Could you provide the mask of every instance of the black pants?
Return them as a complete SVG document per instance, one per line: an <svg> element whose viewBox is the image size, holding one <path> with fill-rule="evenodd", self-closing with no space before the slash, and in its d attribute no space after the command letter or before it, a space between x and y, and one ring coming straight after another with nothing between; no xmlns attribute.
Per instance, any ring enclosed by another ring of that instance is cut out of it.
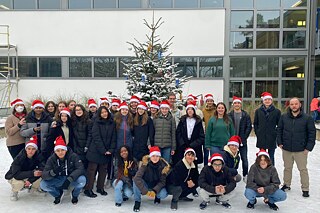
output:
<svg viewBox="0 0 320 213"><path fill-rule="evenodd" d="M186 185L188 184L184 184L181 188L182 189L182 193L181 193L180 197L186 197L190 194L192 193L196 193L197 192L196 189L198 187L197 183L194 187L190 188Z"/></svg>
<svg viewBox="0 0 320 213"><path fill-rule="evenodd" d="M182 188L179 186L170 185L166 187L167 189L168 194L173 195L172 200L172 201L177 202L179 201L179 198L182 192Z"/></svg>
<svg viewBox="0 0 320 213"><path fill-rule="evenodd" d="M21 144L12 146L9 146L7 147L11 156L12 156L12 160L13 159L19 154L19 152L25 148L25 143Z"/></svg>

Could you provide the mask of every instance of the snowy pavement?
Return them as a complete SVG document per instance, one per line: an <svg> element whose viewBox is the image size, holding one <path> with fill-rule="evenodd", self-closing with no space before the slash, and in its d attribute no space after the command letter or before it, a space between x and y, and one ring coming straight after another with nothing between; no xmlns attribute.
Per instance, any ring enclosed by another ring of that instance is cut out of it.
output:
<svg viewBox="0 0 320 213"><path fill-rule="evenodd" d="M64 213L75 212L80 211L81 213L90 212L132 212L134 202L132 198L128 201L124 202L121 208L114 206L113 189L107 189L108 196L99 196L95 198L84 197L81 193L78 205L72 205L70 195L65 195L60 205L53 205L53 199L50 195L44 196L43 194L39 195L28 194L26 190L19 193L20 196L18 201L10 201L10 186L4 178L5 174L9 168L12 160L5 145L5 139L0 139L0 150L1 154L0 167L0 200L1 212L9 213L14 212L55 212L60 211ZM320 145L318 141L313 151L309 156L309 160L308 164L310 180L310 198L304 198L301 196L300 181L299 173L295 165L294 168L291 189L288 193L288 197L286 201L278 203L279 208L279 212L302 212L306 213L313 212L320 212L320 186L319 182L320 174L320 165L319 161ZM210 212L214 211L233 212L274 212L266 206L260 197L254 210L250 210L246 209L247 201L244 196L245 184L241 181L237 186L233 193L233 197L230 201L232 209L225 209L221 206L211 204L203 211L198 208L202 198L197 198L192 202L179 202L177 212ZM152 200L150 200L144 196L142 202L140 212L171 212L170 207L171 195L164 200L162 200L160 205L154 205ZM248 142L249 146L249 164L251 165L254 161L257 150L255 146L256 137L251 137ZM283 165L281 152L279 148L276 151L276 165L281 181L283 176ZM240 174L243 169L239 168Z"/></svg>

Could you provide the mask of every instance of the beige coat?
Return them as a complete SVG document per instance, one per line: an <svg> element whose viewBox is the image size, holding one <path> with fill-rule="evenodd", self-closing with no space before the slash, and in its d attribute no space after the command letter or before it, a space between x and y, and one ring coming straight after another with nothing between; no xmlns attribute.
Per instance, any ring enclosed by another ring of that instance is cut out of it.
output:
<svg viewBox="0 0 320 213"><path fill-rule="evenodd" d="M18 126L20 119L13 115L10 115L7 119L5 123L5 131L7 136L6 145L9 146L13 146L23 144L25 143L25 139L20 135L20 129Z"/></svg>

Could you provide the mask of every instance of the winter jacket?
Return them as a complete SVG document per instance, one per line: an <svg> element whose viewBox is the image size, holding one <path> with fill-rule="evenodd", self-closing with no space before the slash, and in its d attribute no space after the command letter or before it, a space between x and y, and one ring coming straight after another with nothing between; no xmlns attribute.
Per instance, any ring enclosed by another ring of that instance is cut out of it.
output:
<svg viewBox="0 0 320 213"><path fill-rule="evenodd" d="M280 182L276 168L272 165L268 166L266 169L262 169L258 164L254 163L250 168L247 178L247 183L246 188L252 189L253 190L257 192L258 187L264 187L265 192L263 193L263 197L267 198L269 194L273 194L277 189L279 189Z"/></svg>
<svg viewBox="0 0 320 213"><path fill-rule="evenodd" d="M148 145L154 146L154 136L155 132L153 122L151 118L149 116L146 124L142 126L141 123L142 116L139 116L139 125L134 125L133 131L135 136L133 140L133 157L139 161L141 161L141 160L143 156L148 154L149 152Z"/></svg>
<svg viewBox="0 0 320 213"><path fill-rule="evenodd" d="M115 124L111 118L107 119L101 119L97 118L94 122L93 124L92 131L92 142L91 142L86 156L88 160L88 161L93 162L99 164L105 164L111 161L111 155L106 155L104 154L108 151L112 153L112 155L115 151L116 145L116 128Z"/></svg>
<svg viewBox="0 0 320 213"><path fill-rule="evenodd" d="M240 119L239 128L239 132L238 136L240 136L241 140L243 145L247 145L247 139L250 135L252 129L252 125L250 116L249 115L246 111L242 110ZM228 114L231 119L233 122L233 124L235 124L234 111L233 109L229 114Z"/></svg>
<svg viewBox="0 0 320 213"><path fill-rule="evenodd" d="M133 180L132 180L136 173L138 169L138 163L134 158L131 168L128 169L128 175L127 177L123 175L124 168L121 168L120 167L118 159L115 160L114 171L114 179L116 180L120 180L127 184L130 187L134 186L133 185ZM122 166L124 167L124 165Z"/></svg>
<svg viewBox="0 0 320 213"><path fill-rule="evenodd" d="M20 119L14 115L9 115L5 123L5 131L7 136L6 143L7 146L13 146L23 144L25 143L25 139L20 134L20 130L21 126L19 125Z"/></svg>
<svg viewBox="0 0 320 213"><path fill-rule="evenodd" d="M177 149L176 158L177 156L177 161L180 161L184 156L185 149L189 147L194 149L195 150L197 159L195 163L200 164L203 162L202 146L204 143L205 138L204 131L202 123L202 119L198 116L196 117L196 121L190 139L188 138L187 123L187 116L185 115L183 116L182 116L178 125L176 133Z"/></svg>
<svg viewBox="0 0 320 213"><path fill-rule="evenodd" d="M277 141L278 145L283 145L282 149L292 152L300 152L306 150L312 151L315 145L316 135L316 131L313 119L308 115L301 111L295 118L292 114L290 110L289 112L282 115L280 119L277 131Z"/></svg>
<svg viewBox="0 0 320 213"><path fill-rule="evenodd" d="M67 176L68 180L71 182L76 180L80 176L85 174L85 170L82 162L77 154L72 151L72 150L68 149L64 158L65 159L59 159L57 155L54 153L50 156L46 163L44 170L42 174L42 178L45 180L50 180L56 177L57 176ZM63 171L61 173L57 174L54 173L54 169L61 166L63 167Z"/></svg>
<svg viewBox="0 0 320 213"><path fill-rule="evenodd" d="M13 178L17 180L22 180L27 179L31 183L35 182L39 177L35 177L34 174L34 170L41 170L41 172L44 168L44 163L45 163L41 157L41 156L38 151L34 154L34 155L30 160L27 156L26 150L24 149L20 151L20 152L14 159L9 170L5 175L5 179L9 180Z"/></svg>
<svg viewBox="0 0 320 213"><path fill-rule="evenodd" d="M50 125L51 127L52 119L47 113L43 112L39 121L36 119L34 111L31 111L26 117L26 124L22 125L21 129L20 130L20 135L25 138L25 142L28 142L30 138L31 137L36 134L38 134L38 147L40 151L42 151L46 150L46 140L48 136ZM34 132L33 128L37 127L38 126L42 127L40 132Z"/></svg>
<svg viewBox="0 0 320 213"><path fill-rule="evenodd" d="M227 145L225 146L224 147L224 151L222 156L223 156L224 161L224 165L229 168L229 170L232 176L236 176L238 173L237 168L238 170L240 160L239 153L238 151L235 155L231 152L231 151L228 145Z"/></svg>
<svg viewBox="0 0 320 213"><path fill-rule="evenodd" d="M79 119L75 119L73 123L73 150L76 154L81 155L86 155L86 151L85 148L88 148L90 143L91 143L92 137L92 124L91 120L89 120L86 122L84 122Z"/></svg>
<svg viewBox="0 0 320 213"><path fill-rule="evenodd" d="M194 163L191 164L191 165L187 162L185 158L184 158L178 162L174 167L169 174L167 178L167 185L173 184L173 185L182 187L186 185L187 185L187 181L192 180L192 181L195 185L195 188L199 187L198 186L198 182L199 174L198 169Z"/></svg>
<svg viewBox="0 0 320 213"><path fill-rule="evenodd" d="M203 116L203 120L205 123L205 128L207 128L210 118L214 116L214 113L216 109L216 105L214 104L215 105L211 108L206 107L202 110Z"/></svg>
<svg viewBox="0 0 320 213"><path fill-rule="evenodd" d="M177 128L177 126L182 115L182 114L179 108L175 105L174 105L172 109L170 111L175 121L176 126ZM158 115L161 114L159 110Z"/></svg>
<svg viewBox="0 0 320 213"><path fill-rule="evenodd" d="M153 118L153 122L155 130L155 136L154 138L155 142L154 146L158 146L161 148L166 148L170 147L172 151L176 151L176 125L175 120L170 112L169 114L168 112L167 116L163 116L162 113L159 113L158 117L154 119Z"/></svg>
<svg viewBox="0 0 320 213"><path fill-rule="evenodd" d="M264 105L263 105L255 111L254 120L254 130L257 137L257 142L256 147L260 148L261 149L265 149L276 148L276 134L277 136L276 128L280 119L281 113L279 109L277 109L272 105L269 107L267 111L264 109Z"/></svg>
<svg viewBox="0 0 320 213"><path fill-rule="evenodd" d="M116 145L117 151L122 145L126 145L129 146L132 150L133 144L133 131L127 123L127 117L129 116L122 116L122 122L119 129L117 129L117 138Z"/></svg>
<svg viewBox="0 0 320 213"><path fill-rule="evenodd" d="M227 125L222 118L217 120L216 117L212 117L209 121L209 122L208 126L206 130L205 141L205 147L208 148L215 146L223 148L227 143L230 137L234 135L235 133L234 126L232 121L229 117L229 124Z"/></svg>
<svg viewBox="0 0 320 213"><path fill-rule="evenodd" d="M145 155L142 160L142 164L138 170L134 178L133 179L134 182L141 192L142 195L146 195L149 190L150 189L154 190L158 194L162 188L165 187L166 183L166 177L168 174L170 170L170 165L162 158L155 164L153 164L150 160L148 155ZM144 183L144 181L147 185L147 188Z"/></svg>
<svg viewBox="0 0 320 213"><path fill-rule="evenodd" d="M228 168L224 166L223 166L219 172L215 171L212 166L206 166L208 165L204 166L200 173L199 180L199 186L209 193L216 194L215 187L216 186L221 185L225 186L225 194L227 194L231 192L236 187L236 183Z"/></svg>

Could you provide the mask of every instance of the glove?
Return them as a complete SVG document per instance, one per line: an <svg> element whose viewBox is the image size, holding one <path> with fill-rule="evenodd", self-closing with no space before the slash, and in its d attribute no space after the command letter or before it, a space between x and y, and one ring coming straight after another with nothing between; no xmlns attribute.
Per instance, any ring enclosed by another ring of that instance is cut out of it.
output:
<svg viewBox="0 0 320 213"><path fill-rule="evenodd" d="M67 190L71 182L67 179L66 179L60 188L60 189L65 190Z"/></svg>
<svg viewBox="0 0 320 213"><path fill-rule="evenodd" d="M154 198L156 195L157 194L153 191L148 191L146 195L149 197Z"/></svg>

